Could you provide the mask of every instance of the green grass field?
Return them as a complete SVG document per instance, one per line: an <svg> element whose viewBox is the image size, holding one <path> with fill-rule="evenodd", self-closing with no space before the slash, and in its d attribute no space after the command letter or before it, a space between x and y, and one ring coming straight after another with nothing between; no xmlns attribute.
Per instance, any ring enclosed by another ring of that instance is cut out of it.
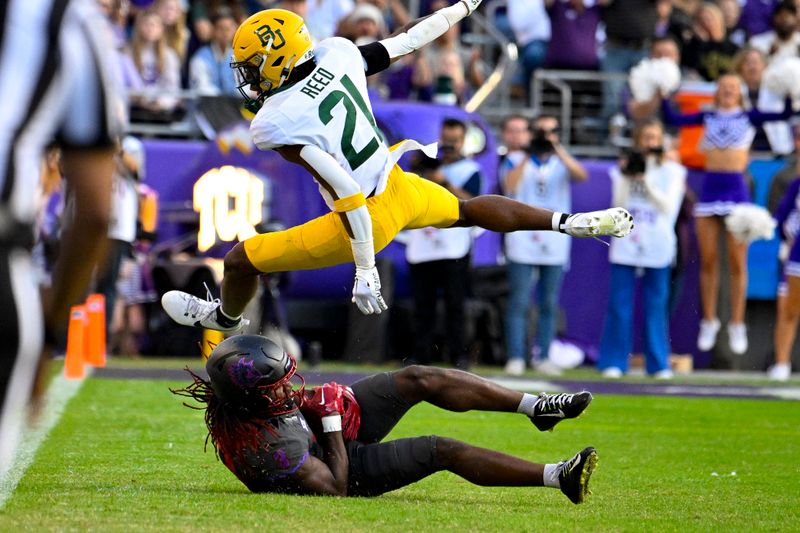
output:
<svg viewBox="0 0 800 533"><path fill-rule="evenodd" d="M560 424L553 433L540 433L521 415L485 413L451 414L426 405L414 407L389 438L436 433L542 462L555 462L590 444L597 448L601 462L592 480L593 495L584 505L574 506L554 489L481 488L473 486L448 473L439 473L412 486L372 499L252 495L202 446L206 433L200 412L187 409L166 388L182 384L162 381L93 379L87 380L41 448L34 461L0 515L0 531L272 531L715 531L800 531L800 500L798 454L800 450L800 411L797 402L621 396L598 396L582 418Z"/></svg>

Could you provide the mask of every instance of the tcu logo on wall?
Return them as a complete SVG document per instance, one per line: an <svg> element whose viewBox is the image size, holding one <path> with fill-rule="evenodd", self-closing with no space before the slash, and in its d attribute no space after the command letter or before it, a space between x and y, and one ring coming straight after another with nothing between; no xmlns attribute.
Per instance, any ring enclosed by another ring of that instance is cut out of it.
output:
<svg viewBox="0 0 800 533"><path fill-rule="evenodd" d="M246 169L230 166L224 166L207 171L196 181L193 191L193 209L199 213L198 250L204 252L211 248L217 241L228 242L247 239L257 234L255 227L265 219L265 206L269 205L270 188L268 183Z"/></svg>

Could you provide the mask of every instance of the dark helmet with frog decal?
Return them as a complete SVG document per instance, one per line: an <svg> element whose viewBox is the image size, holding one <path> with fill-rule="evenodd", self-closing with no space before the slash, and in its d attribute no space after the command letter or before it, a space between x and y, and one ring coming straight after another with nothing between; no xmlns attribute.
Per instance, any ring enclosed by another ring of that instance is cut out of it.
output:
<svg viewBox="0 0 800 533"><path fill-rule="evenodd" d="M302 403L304 384L302 377L298 375L300 387L285 395L285 386L296 374L296 360L289 354L274 342L260 335L236 335L224 340L213 349L206 363L206 369L214 393L226 406L273 415L283 414L297 410Z"/></svg>

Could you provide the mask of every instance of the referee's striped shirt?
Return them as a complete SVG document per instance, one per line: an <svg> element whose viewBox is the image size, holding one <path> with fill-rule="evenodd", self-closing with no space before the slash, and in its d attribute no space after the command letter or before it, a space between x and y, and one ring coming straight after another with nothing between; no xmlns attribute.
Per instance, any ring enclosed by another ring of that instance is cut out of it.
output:
<svg viewBox="0 0 800 533"><path fill-rule="evenodd" d="M125 109L118 74L118 57L111 38L110 26L99 10L94 0L0 0L0 246L3 239L3 227L32 223L35 219L41 160L45 146L55 137L64 148L84 149L107 147L120 136L125 119Z"/></svg>

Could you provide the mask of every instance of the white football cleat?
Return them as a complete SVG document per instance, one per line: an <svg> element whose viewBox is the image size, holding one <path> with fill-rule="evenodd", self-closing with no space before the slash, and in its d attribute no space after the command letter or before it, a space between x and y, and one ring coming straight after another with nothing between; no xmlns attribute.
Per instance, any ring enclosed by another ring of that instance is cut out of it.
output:
<svg viewBox="0 0 800 533"><path fill-rule="evenodd" d="M584 213L577 213L568 217L564 225L564 231L568 234L575 237L592 237L606 235L617 237L623 237L629 234L635 225L632 217L628 211L623 208L617 207L603 210Z"/></svg>
<svg viewBox="0 0 800 533"><path fill-rule="evenodd" d="M221 325L217 319L217 310L220 305L220 299L212 299L209 291L206 301L181 291L173 290L164 294L161 300L162 306L168 316L181 325L209 329L226 332L238 331L249 324L249 320L241 318L232 325Z"/></svg>

